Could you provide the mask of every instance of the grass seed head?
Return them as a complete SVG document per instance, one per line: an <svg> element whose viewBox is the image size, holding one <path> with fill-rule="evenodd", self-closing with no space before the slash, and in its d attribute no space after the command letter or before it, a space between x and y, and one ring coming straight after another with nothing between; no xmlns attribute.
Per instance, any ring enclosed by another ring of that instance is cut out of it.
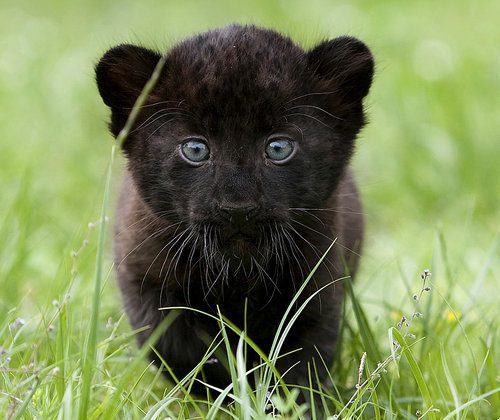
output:
<svg viewBox="0 0 500 420"><path fill-rule="evenodd" d="M9 327L11 331L15 331L26 324L26 322L24 319L17 317L14 322L9 325Z"/></svg>

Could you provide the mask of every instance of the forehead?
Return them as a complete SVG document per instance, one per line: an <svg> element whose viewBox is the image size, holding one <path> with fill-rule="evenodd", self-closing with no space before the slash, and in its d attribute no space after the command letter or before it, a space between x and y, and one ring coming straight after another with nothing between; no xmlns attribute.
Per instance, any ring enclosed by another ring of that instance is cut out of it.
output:
<svg viewBox="0 0 500 420"><path fill-rule="evenodd" d="M237 130L249 129L253 130L260 129L264 130L274 123L287 101L302 93L304 87L306 70L304 52L289 39L272 31L259 29L252 27L237 27L233 26L194 37L178 45L170 52L167 64L167 80L165 86L165 95L170 99L181 101L212 131L228 130L232 127Z"/></svg>

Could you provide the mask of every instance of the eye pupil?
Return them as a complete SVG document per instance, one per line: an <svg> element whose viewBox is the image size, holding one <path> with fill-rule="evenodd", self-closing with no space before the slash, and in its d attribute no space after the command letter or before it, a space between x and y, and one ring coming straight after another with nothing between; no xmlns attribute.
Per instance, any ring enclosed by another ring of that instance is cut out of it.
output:
<svg viewBox="0 0 500 420"><path fill-rule="evenodd" d="M275 138L270 140L267 145L266 150L266 154L268 158L276 162L284 161L291 156L294 150L294 145L291 139L283 137L284 138Z"/></svg>
<svg viewBox="0 0 500 420"><path fill-rule="evenodd" d="M204 141L199 140L195 138L196 139L189 139L182 144L181 149L182 154L185 159L191 162L195 162L196 163L201 162L208 159L209 155L209 149L207 145Z"/></svg>

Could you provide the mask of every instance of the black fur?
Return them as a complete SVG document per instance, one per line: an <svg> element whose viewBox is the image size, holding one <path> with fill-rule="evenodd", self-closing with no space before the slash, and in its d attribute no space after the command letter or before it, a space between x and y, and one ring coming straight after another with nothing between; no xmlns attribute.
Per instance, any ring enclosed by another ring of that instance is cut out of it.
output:
<svg viewBox="0 0 500 420"><path fill-rule="evenodd" d="M300 302L322 286L348 273L354 274L362 239L363 223L357 192L348 167L356 136L364 123L362 100L368 92L373 76L373 58L367 47L355 38L343 37L323 42L308 52L277 32L250 26L233 25L193 37L170 49L160 80L123 148L129 162L118 207L115 246L118 279L128 316L134 328L152 327L138 334L141 345L165 315L158 307L186 305L216 314L217 305L225 316L243 328L245 299L248 303L247 333L264 351L268 351L278 323L294 294L334 238L338 238L333 250L307 287ZM286 375L289 383L307 384L307 363L320 351L327 364L331 363L336 344L343 290L341 281L318 294L299 318L286 341L285 351L303 348L278 364L282 372L297 361L301 363ZM97 85L105 103L112 108L110 130L117 135L161 55L133 45L121 45L107 52L96 67ZM187 310L179 316L157 343L157 349L179 378L195 366L207 349L203 337L214 337L218 331L217 323ZM295 155L280 165L264 155L268 137L284 136L295 144ZM190 163L180 155L184 139L202 136L210 149L209 159L199 164ZM220 365L205 366L206 381L218 386L228 385L229 376ZM322 381L327 377L321 363L317 364Z"/></svg>

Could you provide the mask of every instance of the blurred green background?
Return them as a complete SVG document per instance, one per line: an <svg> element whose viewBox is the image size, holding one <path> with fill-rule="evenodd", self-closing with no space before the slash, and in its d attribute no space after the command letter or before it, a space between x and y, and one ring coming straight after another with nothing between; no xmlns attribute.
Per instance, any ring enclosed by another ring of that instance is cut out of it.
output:
<svg viewBox="0 0 500 420"><path fill-rule="evenodd" d="M487 254L498 235L500 178L500 48L500 1L429 1L409 2L391 1L197 1L25 1L2 3L0 17L0 189L1 193L0 294L0 315L20 303L28 313L57 294L56 284L63 288L73 264L68 255L89 235L87 224L97 218L111 141L105 125L109 114L99 97L93 78L93 65L108 48L120 42L135 42L162 50L196 32L234 22L252 23L272 27L287 33L306 48L325 38L348 34L361 38L372 48L377 64L376 80L366 103L371 121L360 137L354 164L364 199L368 233L359 283L369 298L399 299L403 275L410 277L432 263L439 234L445 240L455 274L460 277L455 295L459 301L467 299L468 283L487 261ZM493 271L499 272L497 264L481 285L482 304L495 303ZM90 250L80 257L78 271L91 270L93 258ZM87 288L89 280L83 275L76 286ZM110 305L118 312L119 301L111 298Z"/></svg>
<svg viewBox="0 0 500 420"><path fill-rule="evenodd" d="M88 224L98 220L112 141L107 129L108 111L101 101L94 82L93 66L107 49L121 42L136 42L162 51L190 34L234 22L250 23L275 28L289 35L307 49L325 38L346 34L359 37L371 47L377 62L375 82L366 102L370 123L361 134L353 163L363 197L367 226L367 237L355 291L366 312L377 343L388 354L387 329L415 310L411 295L421 289L419 275L425 267L432 270L432 290L421 309L426 317L411 328L421 340L414 350L434 399L444 413L482 393L497 392L487 403L476 404L471 418L488 418L500 408L498 365L499 288L500 126L500 1L334 1L330 0L288 1L224 1L96 0L68 2L55 0L21 1L0 4L0 365L6 391L0 395L0 411L16 405L8 395L27 396L37 376L28 376L29 367L52 369L64 358L72 368L60 379L62 386L77 384L83 341L88 334L97 234ZM106 373L95 380L94 408L113 388L107 384L119 382L136 348L125 321L120 323L121 303L114 281L109 244L106 259L109 269L102 295L102 310L98 329L100 358L122 345L104 364ZM354 386L361 355L367 349L355 326L355 318L348 308L343 350L334 378L348 391ZM409 410L402 418L412 418L421 399L406 365L400 363L401 380L391 371L394 397ZM143 413L162 396L165 384L148 373L124 413ZM49 378L31 403L40 413L54 412L59 406ZM106 338L117 321L120 333L109 349ZM62 356L54 356L55 337L65 337ZM113 193L118 188L123 159L114 168ZM27 324L20 334L8 326L23 324L15 318L23 318ZM2 370L8 347L13 369ZM62 330L61 313L67 314L69 333ZM373 367L378 360L369 353L368 361ZM80 395L78 384L73 395Z"/></svg>

